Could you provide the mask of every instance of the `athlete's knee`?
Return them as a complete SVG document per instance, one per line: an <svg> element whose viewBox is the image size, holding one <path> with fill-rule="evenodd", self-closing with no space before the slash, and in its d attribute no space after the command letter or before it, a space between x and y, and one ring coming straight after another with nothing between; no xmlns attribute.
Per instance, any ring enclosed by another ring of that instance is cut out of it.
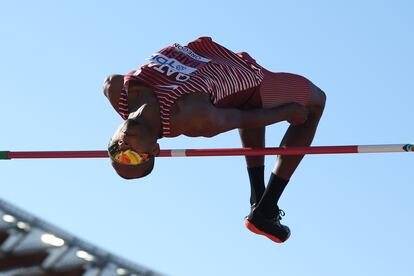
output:
<svg viewBox="0 0 414 276"><path fill-rule="evenodd" d="M314 111L322 113L325 107L327 97L325 92L315 85L313 84L311 84L311 88L309 104L309 108Z"/></svg>

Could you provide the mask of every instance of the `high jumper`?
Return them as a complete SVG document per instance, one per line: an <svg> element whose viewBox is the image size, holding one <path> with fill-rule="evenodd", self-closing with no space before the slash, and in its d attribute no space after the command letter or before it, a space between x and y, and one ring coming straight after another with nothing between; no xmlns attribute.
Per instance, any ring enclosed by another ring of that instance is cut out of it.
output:
<svg viewBox="0 0 414 276"><path fill-rule="evenodd" d="M302 146L310 146L325 106L326 96L324 92L305 77L288 73L274 73L261 66L247 52L235 53L220 45L208 37L201 37L185 46L175 43L151 55L148 63L125 75L109 75L104 82L104 93L114 108L125 121L119 126L112 138L108 150L112 159L112 164L118 174L125 179L133 179L146 176L153 170L155 157L161 152L157 139L182 135L193 137L210 137L238 128L243 147L260 149L265 147L265 126L285 121L291 124L280 143L280 147ZM277 243L286 241L290 235L290 229L280 223L282 212L278 206L278 201L286 186L304 155L280 155L266 187L264 181L264 155L261 156L246 156L247 170L249 175L251 190L250 204L252 209L245 221L247 228L253 232L264 235Z"/></svg>

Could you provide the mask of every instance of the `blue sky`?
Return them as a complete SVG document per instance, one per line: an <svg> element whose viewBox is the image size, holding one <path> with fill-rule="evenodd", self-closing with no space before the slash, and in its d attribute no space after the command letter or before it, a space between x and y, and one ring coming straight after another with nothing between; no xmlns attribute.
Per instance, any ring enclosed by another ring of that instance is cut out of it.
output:
<svg viewBox="0 0 414 276"><path fill-rule="evenodd" d="M0 71L1 95L0 124L2 131L0 146L1 150L75 150L104 149L115 128L121 121L102 94L102 82L107 74L126 73L142 64L149 55L174 41L184 44L200 36L211 36L219 43L235 51L247 51L262 65L275 72L292 72L306 76L328 93L328 103L313 145L413 143L414 133L412 126L414 39L412 33L414 4L409 1L185 1L36 1L4 2L0 14ZM412 261L414 243L412 215L414 208L412 178L414 154L386 154L307 156L292 179L279 204L288 213L282 221L291 227L292 236L285 244L279 245L244 229L243 219L249 210L249 185L243 157L224 157L159 159L151 175L141 180L125 181L116 176L106 159L72 160L15 160L0 162L1 180L0 197L68 231L119 255L169 275L397 275L410 275L414 269ZM237 131L233 131L210 139L181 137L160 140L161 148L240 147ZM282 123L267 129L268 146L277 146L287 126ZM267 157L266 174L271 172L275 158Z"/></svg>

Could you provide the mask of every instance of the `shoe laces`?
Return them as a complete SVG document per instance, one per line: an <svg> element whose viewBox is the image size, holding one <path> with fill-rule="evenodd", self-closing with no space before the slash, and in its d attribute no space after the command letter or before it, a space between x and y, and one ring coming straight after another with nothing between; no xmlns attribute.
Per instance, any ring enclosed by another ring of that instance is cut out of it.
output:
<svg viewBox="0 0 414 276"><path fill-rule="evenodd" d="M280 220L282 220L282 216L283 217L285 216L285 212L281 209L279 209L278 208L277 213L275 217L275 219Z"/></svg>

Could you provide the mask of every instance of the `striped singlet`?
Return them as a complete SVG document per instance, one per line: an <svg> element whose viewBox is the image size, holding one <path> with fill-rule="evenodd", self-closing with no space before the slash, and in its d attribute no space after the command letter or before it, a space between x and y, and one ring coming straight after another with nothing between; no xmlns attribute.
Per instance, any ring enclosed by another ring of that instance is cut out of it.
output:
<svg viewBox="0 0 414 276"><path fill-rule="evenodd" d="M134 80L143 83L152 88L160 106L160 114L162 126L162 136L171 138L170 121L170 112L173 105L181 96L195 92L203 92L208 94L213 104L218 107L246 108L255 96L255 90L260 84L263 79L263 73L260 66L253 61L243 58L241 54L237 54L214 42L209 37L202 37L184 46L175 43L155 53L148 58L150 62L124 76L124 88L119 99L119 114L125 119L129 116L127 97L129 82ZM252 101L260 102L259 98Z"/></svg>

